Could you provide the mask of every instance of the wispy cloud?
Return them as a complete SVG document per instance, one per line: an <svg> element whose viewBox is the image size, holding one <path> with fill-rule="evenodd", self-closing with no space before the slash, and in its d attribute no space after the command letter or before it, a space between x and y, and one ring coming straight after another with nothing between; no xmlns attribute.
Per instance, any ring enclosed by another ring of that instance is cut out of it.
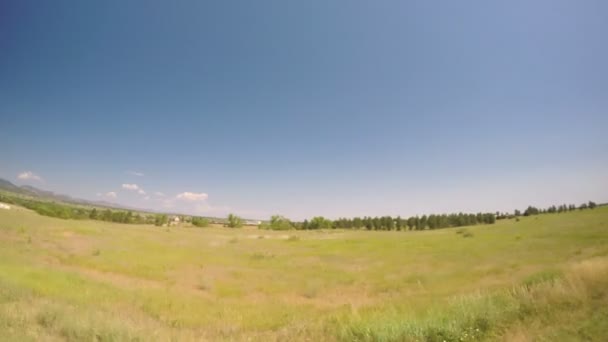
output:
<svg viewBox="0 0 608 342"><path fill-rule="evenodd" d="M143 177L144 175L144 173L136 171L131 170L126 172L129 176L130 175L139 177Z"/></svg>
<svg viewBox="0 0 608 342"><path fill-rule="evenodd" d="M32 180L42 182L43 180L41 177L34 173L30 171L25 171L18 174L17 178L21 180Z"/></svg>
<svg viewBox="0 0 608 342"><path fill-rule="evenodd" d="M160 192L155 192L154 194L159 197L164 197L165 195L164 193Z"/></svg>
<svg viewBox="0 0 608 342"><path fill-rule="evenodd" d="M184 192L179 194L175 198L179 200L192 201L203 201L207 199L209 194L203 193Z"/></svg>
<svg viewBox="0 0 608 342"><path fill-rule="evenodd" d="M135 191L140 189L138 185L136 184L122 184L122 188L128 190L133 190Z"/></svg>

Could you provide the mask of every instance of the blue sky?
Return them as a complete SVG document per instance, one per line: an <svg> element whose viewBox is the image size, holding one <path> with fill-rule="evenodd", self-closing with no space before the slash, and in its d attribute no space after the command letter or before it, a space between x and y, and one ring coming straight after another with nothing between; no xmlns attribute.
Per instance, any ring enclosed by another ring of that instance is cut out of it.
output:
<svg viewBox="0 0 608 342"><path fill-rule="evenodd" d="M410 215L437 212L502 210L590 200L608 201L608 19L608 4L604 1L306 1L100 1L1 1L0 10L0 177L87 199L101 199L138 207L219 216L232 212L254 218L264 218L277 213L296 219L314 216Z"/></svg>

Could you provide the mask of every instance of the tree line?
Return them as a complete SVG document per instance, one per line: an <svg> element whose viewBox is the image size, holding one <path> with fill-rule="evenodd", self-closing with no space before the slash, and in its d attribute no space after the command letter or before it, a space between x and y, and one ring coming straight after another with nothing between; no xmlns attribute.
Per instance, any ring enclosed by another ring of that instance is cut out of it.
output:
<svg viewBox="0 0 608 342"><path fill-rule="evenodd" d="M598 206L595 202L589 201L578 206L571 204L553 205L547 208L542 209L532 206L528 206L523 212L523 213L519 210L515 210L513 214L502 213L504 214L497 213L497 218L500 219L516 217L521 216L529 216L543 214L561 213L566 212L578 210L593 209Z"/></svg>
<svg viewBox="0 0 608 342"><path fill-rule="evenodd" d="M482 213L472 214L460 213L413 216L406 218L386 216L378 217L369 217L341 218L332 220L319 216L299 222L294 222L283 216L277 215L272 216L270 220L259 225L260 229L283 230L296 229L303 230L326 229L355 229L378 230L416 230L437 229L495 223L497 219L508 219L520 216L528 216L542 214L560 213L577 210L593 209L598 206L595 202L589 201L578 206L571 204L553 205L544 209L539 209L533 206L528 206L523 212L516 210L512 213Z"/></svg>
<svg viewBox="0 0 608 342"><path fill-rule="evenodd" d="M332 220L319 216L299 222L294 222L281 215L273 215L269 221L263 222L259 225L260 229L282 230L349 229L382 230L395 230L399 231L414 230L438 229L483 224L493 224L497 220L515 218L513 217L558 213L578 210L593 209L598 206L595 202L589 201L578 206L571 204L553 205L547 208L541 209L529 205L524 211L516 210L511 213L460 213L413 216L407 218L387 216L343 218ZM142 214L131 211L106 208L105 209L72 205L61 203L31 199L18 196L10 196L5 193L0 193L0 202L15 204L32 210L41 215L66 219L88 219L119 223L138 224L153 224L157 226L163 226L169 223L169 216L165 214ZM212 222L207 218L195 216L180 216L180 222L188 222L197 227L207 227ZM225 227L238 228L243 226L244 220L237 215L229 214L223 222Z"/></svg>
<svg viewBox="0 0 608 342"><path fill-rule="evenodd" d="M408 218L403 218L399 216L395 217L390 216L343 218L332 220L319 216L299 222L293 222L283 216L277 215L271 217L270 221L262 223L258 228L265 229L279 230L298 229L304 230L325 229L355 229L378 230L414 230L437 229L484 224L494 224L497 216L493 213L479 213L475 214L455 213L451 214L436 214L417 216L412 216Z"/></svg>

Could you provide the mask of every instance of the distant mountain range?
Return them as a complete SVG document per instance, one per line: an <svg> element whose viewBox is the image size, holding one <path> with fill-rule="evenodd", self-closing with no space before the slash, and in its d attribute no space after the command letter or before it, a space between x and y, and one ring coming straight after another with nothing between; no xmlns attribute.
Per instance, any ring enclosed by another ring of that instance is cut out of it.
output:
<svg viewBox="0 0 608 342"><path fill-rule="evenodd" d="M9 181L0 178L0 190L2 190L27 196L48 200L67 203L100 207L118 209L124 209L138 211L152 212L154 211L131 207L104 201L91 201L82 199L74 198L68 195L58 194L51 191L44 190L28 185L19 186L14 184Z"/></svg>

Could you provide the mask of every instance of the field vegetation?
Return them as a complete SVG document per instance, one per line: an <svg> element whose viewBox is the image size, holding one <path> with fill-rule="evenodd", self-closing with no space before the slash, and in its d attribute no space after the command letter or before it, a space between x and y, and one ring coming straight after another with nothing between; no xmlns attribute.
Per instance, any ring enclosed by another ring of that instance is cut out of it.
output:
<svg viewBox="0 0 608 342"><path fill-rule="evenodd" d="M269 230L157 226L151 224L125 224L86 219L66 220L44 216L19 206L0 211L0 341L86 341L161 340L198 341L202 340L267 341L481 341L607 341L608 333L608 207L500 219L493 223L449 229L413 231L371 231L364 229ZM280 217L274 220L278 226L285 224Z"/></svg>

